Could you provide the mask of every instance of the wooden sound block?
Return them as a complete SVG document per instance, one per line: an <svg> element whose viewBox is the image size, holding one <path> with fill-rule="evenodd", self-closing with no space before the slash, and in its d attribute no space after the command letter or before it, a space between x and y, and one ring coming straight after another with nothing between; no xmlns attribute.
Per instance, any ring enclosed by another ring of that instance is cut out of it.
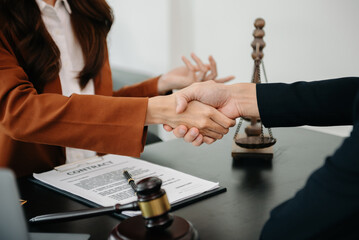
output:
<svg viewBox="0 0 359 240"><path fill-rule="evenodd" d="M123 221L115 227L112 231L110 236L108 240L165 240L199 240L198 232L194 228L191 223L180 217L175 216L172 224L168 228L164 229L150 230L145 227L145 223L143 217L141 215L129 218Z"/></svg>
<svg viewBox="0 0 359 240"><path fill-rule="evenodd" d="M245 160L256 159L269 160L267 161L272 160L273 156L273 149L272 145L271 147L255 149L251 149L243 148L237 145L233 139L232 144L232 157L234 160L238 160L245 159Z"/></svg>

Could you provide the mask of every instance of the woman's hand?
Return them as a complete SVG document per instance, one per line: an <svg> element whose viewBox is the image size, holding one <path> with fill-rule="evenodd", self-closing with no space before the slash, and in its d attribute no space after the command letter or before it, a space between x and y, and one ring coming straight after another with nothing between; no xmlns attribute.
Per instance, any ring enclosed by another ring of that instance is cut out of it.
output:
<svg viewBox="0 0 359 240"><path fill-rule="evenodd" d="M199 131L197 128L193 127L189 129L186 126L182 125L177 126L179 127L173 128L171 127L165 124L164 123L163 128L168 132L174 131L173 132L173 134L178 138L183 138L185 142L191 143L195 146L199 146L203 144L203 143L210 144L211 144L217 140L215 139L207 136L203 136Z"/></svg>
<svg viewBox="0 0 359 240"><path fill-rule="evenodd" d="M180 125L174 129L167 125L163 125L163 128L168 132L172 132L173 130L173 135L174 135L178 138L183 138L184 141L190 143L194 146L200 146L204 143L210 144L215 143L216 139L209 137L205 136L205 137L201 134L200 134L198 129L194 127L193 127L189 129L185 126L184 125Z"/></svg>
<svg viewBox="0 0 359 240"><path fill-rule="evenodd" d="M212 80L223 83L234 79L234 76L229 76L224 78L216 79L217 75L217 66L215 61L213 57L209 55L209 64L204 64L193 52L191 56L197 65L193 65L186 57L182 57L182 59L185 64L185 66L178 67L161 76L158 83L158 93L163 94L170 90L177 89L181 89L190 85L193 83L203 81Z"/></svg>
<svg viewBox="0 0 359 240"><path fill-rule="evenodd" d="M220 139L229 131L229 127L235 126L235 121L227 117L214 108L205 104L195 101L190 102L183 113L177 114L175 108L176 104L175 99L175 94L165 96L161 96L150 98L149 100L146 118L146 125L153 124L167 124L169 127L174 128L183 125L189 128L197 128L193 130L196 131L204 137L209 137L213 139Z"/></svg>

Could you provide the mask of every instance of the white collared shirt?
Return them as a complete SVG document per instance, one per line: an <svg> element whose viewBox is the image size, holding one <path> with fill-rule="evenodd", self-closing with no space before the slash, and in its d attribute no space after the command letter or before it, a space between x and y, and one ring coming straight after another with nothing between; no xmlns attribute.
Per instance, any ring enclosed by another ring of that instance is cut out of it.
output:
<svg viewBox="0 0 359 240"><path fill-rule="evenodd" d="M84 60L82 50L72 30L71 22L70 18L71 10L70 6L66 0L57 0L54 7L41 0L36 0L41 12L43 21L47 29L47 30L58 47L60 51L61 66L59 74L61 85L63 95L69 97L74 93L79 94L86 94L93 95L95 92L93 79L90 80L84 89L81 89L78 78L79 72L84 68ZM95 156L96 152L85 150L66 147L66 163L72 162ZM67 133L71 135L71 132Z"/></svg>

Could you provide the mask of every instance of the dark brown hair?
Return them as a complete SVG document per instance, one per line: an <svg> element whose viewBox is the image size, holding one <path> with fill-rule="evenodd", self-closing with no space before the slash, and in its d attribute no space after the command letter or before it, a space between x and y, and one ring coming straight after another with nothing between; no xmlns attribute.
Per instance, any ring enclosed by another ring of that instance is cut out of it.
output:
<svg viewBox="0 0 359 240"><path fill-rule="evenodd" d="M8 40L14 50L19 63L23 68L38 91L42 91L43 87L46 83L55 79L58 75L60 67L60 53L58 48L48 32L41 18L41 13L35 0L0 0L0 30ZM88 81L96 76L99 72L105 60L107 49L106 38L113 21L113 15L111 9L105 0L68 0L72 12L71 17L72 27L75 35L82 49L85 65L78 77L80 82L81 87L85 87Z"/></svg>

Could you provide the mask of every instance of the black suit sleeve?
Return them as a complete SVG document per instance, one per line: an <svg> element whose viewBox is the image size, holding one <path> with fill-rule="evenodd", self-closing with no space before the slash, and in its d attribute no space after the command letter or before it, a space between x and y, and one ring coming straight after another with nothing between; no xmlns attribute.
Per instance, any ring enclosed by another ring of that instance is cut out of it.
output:
<svg viewBox="0 0 359 240"><path fill-rule="evenodd" d="M348 111L353 112L352 117L354 124L350 137L346 138L343 143L335 152L332 156L327 158L323 166L314 172L309 178L302 190L298 191L294 197L275 208L271 213L270 218L265 225L262 231L261 240L279 239L359 239L359 131L359 90L351 103L346 103L352 106L352 110ZM317 120L321 117L316 114ZM317 110L325 114L322 110Z"/></svg>
<svg viewBox="0 0 359 240"><path fill-rule="evenodd" d="M352 77L336 79L308 82L298 82L290 84L279 83L261 84L257 84L257 97L260 116L265 127L283 127L307 125L318 126L351 125L353 122L353 104L356 93L359 88L359 78Z"/></svg>

